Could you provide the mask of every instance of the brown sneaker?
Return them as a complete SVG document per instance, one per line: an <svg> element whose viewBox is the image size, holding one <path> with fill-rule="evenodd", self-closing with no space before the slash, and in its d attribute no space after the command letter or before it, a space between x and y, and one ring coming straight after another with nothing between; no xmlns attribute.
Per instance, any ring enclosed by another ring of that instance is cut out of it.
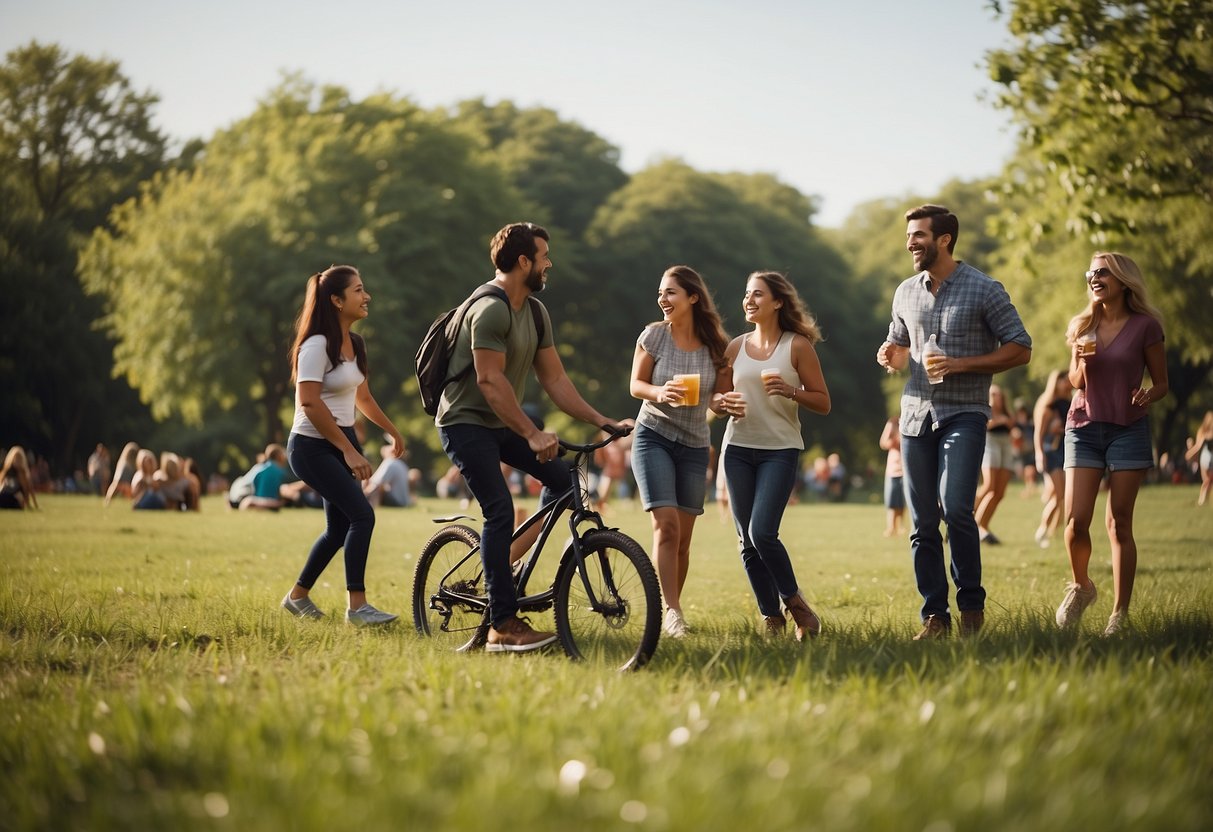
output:
<svg viewBox="0 0 1213 832"><path fill-rule="evenodd" d="M489 629L490 627L487 621L477 626L469 641L460 647L454 652L464 653L475 652L484 649L487 643Z"/></svg>
<svg viewBox="0 0 1213 832"><path fill-rule="evenodd" d="M984 610L961 610L960 615L959 633L962 637L969 636L974 636L978 634L984 625Z"/></svg>
<svg viewBox="0 0 1213 832"><path fill-rule="evenodd" d="M785 606L795 622L795 636L797 641L803 641L806 636L814 638L819 635L822 623L799 591L793 597L784 600Z"/></svg>
<svg viewBox="0 0 1213 832"><path fill-rule="evenodd" d="M505 620L499 627L489 627L485 649L486 652L525 652L540 649L556 641L557 637L554 633L536 631L524 620L516 616Z"/></svg>
<svg viewBox="0 0 1213 832"><path fill-rule="evenodd" d="M913 640L925 640L947 638L950 634L950 621L932 613L923 622L923 628L918 634L913 637Z"/></svg>
<svg viewBox="0 0 1213 832"><path fill-rule="evenodd" d="M764 616L764 634L769 638L775 638L782 637L786 630L787 622L785 616L781 615L775 616Z"/></svg>

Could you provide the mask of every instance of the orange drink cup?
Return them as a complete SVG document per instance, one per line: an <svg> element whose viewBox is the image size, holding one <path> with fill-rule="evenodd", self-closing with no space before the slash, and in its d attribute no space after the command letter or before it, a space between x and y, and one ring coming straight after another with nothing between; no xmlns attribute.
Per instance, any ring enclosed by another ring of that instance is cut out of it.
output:
<svg viewBox="0 0 1213 832"><path fill-rule="evenodd" d="M1078 348L1078 355L1083 358L1094 356L1097 350L1096 336L1091 332L1080 337L1075 341Z"/></svg>
<svg viewBox="0 0 1213 832"><path fill-rule="evenodd" d="M699 405L699 396L700 378L699 374L679 374L673 376L673 381L683 386L686 392L683 401L678 405L692 407Z"/></svg>
<svg viewBox="0 0 1213 832"><path fill-rule="evenodd" d="M778 378L782 375L779 370L774 368L766 368L760 371L760 375L765 388L769 379ZM768 387L767 394L771 396L771 392Z"/></svg>

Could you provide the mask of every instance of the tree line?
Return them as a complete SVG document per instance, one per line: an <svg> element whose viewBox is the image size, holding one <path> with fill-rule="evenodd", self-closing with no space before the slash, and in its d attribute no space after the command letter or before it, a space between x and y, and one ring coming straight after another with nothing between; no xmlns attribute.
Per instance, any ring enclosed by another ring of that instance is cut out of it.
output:
<svg viewBox="0 0 1213 832"><path fill-rule="evenodd" d="M668 158L629 176L619 166L619 151L602 137L546 108L472 100L429 110L390 92L355 100L346 89L288 75L242 120L175 150L154 124L155 94L133 90L118 65L35 42L9 53L0 72L0 287L0 371L7 394L0 402L0 437L49 457L57 470L69 472L98 440L116 446L132 438L189 452L207 468L243 465L252 450L283 437L294 404L286 352L307 275L336 262L358 265L375 300L363 331L371 343L376 395L410 440L416 464L440 458L434 428L421 411L411 371L412 354L430 320L492 275L486 241L505 222L527 217L550 228L555 266L545 297L569 374L601 411L627 416L637 408L626 392L632 348L642 325L658 316L653 297L662 270L685 261L706 276L733 334L744 328L739 303L748 272L771 267L788 273L819 319L826 337L819 350L836 406L830 418L805 420L807 442L860 463L877 459L876 438L901 386L877 369L872 356L886 329L891 290L908 274L902 214L912 203L943 201L962 217L958 254L1006 283L1036 343L1032 364L1000 380L1013 394L1034 398L1045 374L1065 360L1064 324L1084 304L1083 270L1093 249L1123 249L1141 262L1166 322L1173 396L1155 408L1157 449L1174 454L1210 402L1213 254L1203 242L1212 224L1213 54L1207 26L1213 2L1020 2L1003 10L1014 45L986 57L1022 138L1003 172L986 180L948 183L938 194L906 195L861 205L837 231L816 228L814 199L770 175L708 173Z"/></svg>

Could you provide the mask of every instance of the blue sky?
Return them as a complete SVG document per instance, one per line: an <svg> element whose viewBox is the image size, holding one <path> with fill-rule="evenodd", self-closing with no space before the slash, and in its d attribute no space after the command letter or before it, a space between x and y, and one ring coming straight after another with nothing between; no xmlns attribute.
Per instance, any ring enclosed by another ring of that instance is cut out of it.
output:
<svg viewBox="0 0 1213 832"><path fill-rule="evenodd" d="M346 86L357 97L388 89L428 106L446 106L468 97L546 106L604 136L621 150L623 168L632 172L659 158L677 157L704 171L769 172L820 200L819 225L839 225L855 205L879 197L931 192L950 179L996 174L1015 146L1007 115L978 96L993 89L983 67L983 54L1006 43L1005 23L994 19L983 0L935 0L919 4L880 0L825 2L818 0L549 2L357 0L335 3L234 0L187 4L168 0L0 0L0 47L6 52L33 39L57 43L71 52L116 59L137 88L158 93L157 124L174 138L209 137L213 131L247 115L285 71L299 71L309 80Z"/></svg>

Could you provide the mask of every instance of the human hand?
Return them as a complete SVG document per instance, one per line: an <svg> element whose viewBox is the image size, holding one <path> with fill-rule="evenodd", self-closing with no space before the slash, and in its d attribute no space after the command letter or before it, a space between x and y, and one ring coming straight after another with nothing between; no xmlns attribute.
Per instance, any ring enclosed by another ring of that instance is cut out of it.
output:
<svg viewBox="0 0 1213 832"><path fill-rule="evenodd" d="M361 454L351 448L343 452L343 457L345 464L350 470L355 478L361 481L365 481L371 477L373 470L371 463Z"/></svg>
<svg viewBox="0 0 1213 832"><path fill-rule="evenodd" d="M528 438L528 444L535 453L536 459L541 463L545 463L555 458L559 451L559 443L558 436L553 432L537 431Z"/></svg>
<svg viewBox="0 0 1213 832"><path fill-rule="evenodd" d="M684 383L671 380L659 388L656 401L659 403L665 403L674 406L681 406L686 400L688 389Z"/></svg>
<svg viewBox="0 0 1213 832"><path fill-rule="evenodd" d="M894 374L897 370L892 364L892 358L895 345L888 341L884 341L878 349L876 355L877 363L885 369L888 374Z"/></svg>
<svg viewBox="0 0 1213 832"><path fill-rule="evenodd" d="M1143 389L1137 388L1131 392L1131 403L1135 406L1143 408L1147 408L1153 401L1152 388Z"/></svg>
<svg viewBox="0 0 1213 832"><path fill-rule="evenodd" d="M402 437L398 432L393 430L388 432L391 440L391 451L394 458L399 459L404 459L407 454L407 449L404 441Z"/></svg>
<svg viewBox="0 0 1213 832"><path fill-rule="evenodd" d="M726 413L738 419L745 417L746 411L746 402L743 394L737 391L731 391L721 394L721 409Z"/></svg>

